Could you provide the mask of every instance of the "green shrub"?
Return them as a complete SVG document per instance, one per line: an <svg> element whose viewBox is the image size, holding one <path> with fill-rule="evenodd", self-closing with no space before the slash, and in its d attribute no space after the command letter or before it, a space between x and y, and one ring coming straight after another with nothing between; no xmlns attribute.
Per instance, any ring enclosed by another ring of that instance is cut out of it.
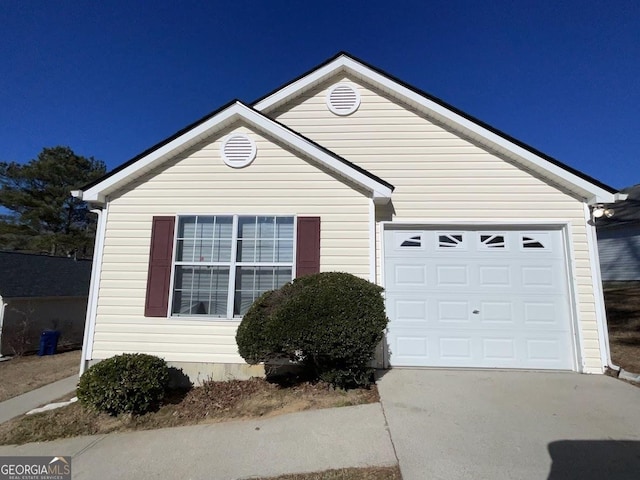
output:
<svg viewBox="0 0 640 480"><path fill-rule="evenodd" d="M279 357L286 358L287 354L279 346L283 340L267 332L270 328L269 317L277 307L291 295L292 284L290 283L277 290L268 291L255 300L243 317L237 331L236 338L240 354L249 364L258 364L267 358L273 360Z"/></svg>
<svg viewBox="0 0 640 480"><path fill-rule="evenodd" d="M118 355L102 361L92 366L84 373L80 379L77 391L77 397L83 406L114 415L122 413L144 414L156 408L164 397L169 378L169 369L164 360L155 356L137 353Z"/></svg>
<svg viewBox="0 0 640 480"><path fill-rule="evenodd" d="M371 382L373 370L369 365L377 345L381 341L387 321L381 287L347 273L327 272L298 278L275 292L268 292L254 302L242 321L236 337L240 354L249 363L267 362L282 358L298 361L317 378L343 388L366 386Z"/></svg>

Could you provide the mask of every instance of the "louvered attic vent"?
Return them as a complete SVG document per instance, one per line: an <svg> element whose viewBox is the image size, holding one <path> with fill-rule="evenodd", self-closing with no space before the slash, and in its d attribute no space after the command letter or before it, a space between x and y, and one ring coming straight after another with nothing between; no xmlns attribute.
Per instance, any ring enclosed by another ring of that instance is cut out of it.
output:
<svg viewBox="0 0 640 480"><path fill-rule="evenodd" d="M360 94L354 86L345 83L341 83L335 85L328 90L326 101L327 105L331 112L337 115L343 116L348 115L356 111L360 104Z"/></svg>
<svg viewBox="0 0 640 480"><path fill-rule="evenodd" d="M255 143L251 138L244 134L232 134L223 141L221 147L221 155L226 165L235 168L241 168L250 164L255 158L257 150Z"/></svg>

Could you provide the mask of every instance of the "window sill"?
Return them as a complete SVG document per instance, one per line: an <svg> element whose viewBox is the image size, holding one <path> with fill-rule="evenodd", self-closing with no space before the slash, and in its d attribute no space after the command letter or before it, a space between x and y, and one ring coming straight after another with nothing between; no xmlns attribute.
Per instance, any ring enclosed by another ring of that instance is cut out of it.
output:
<svg viewBox="0 0 640 480"><path fill-rule="evenodd" d="M212 323L220 323L224 324L233 323L241 323L242 317L229 318L223 317L194 316L177 316L173 315L166 318L168 320L172 320L177 322L186 321L190 321Z"/></svg>

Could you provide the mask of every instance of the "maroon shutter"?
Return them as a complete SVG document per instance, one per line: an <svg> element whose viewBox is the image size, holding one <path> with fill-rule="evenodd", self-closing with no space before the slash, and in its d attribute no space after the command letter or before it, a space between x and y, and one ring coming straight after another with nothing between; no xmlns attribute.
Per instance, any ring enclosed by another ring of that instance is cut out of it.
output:
<svg viewBox="0 0 640 480"><path fill-rule="evenodd" d="M171 271L173 243L175 221L175 217L169 216L155 216L153 219L149 263L145 309L145 316L150 317L167 317Z"/></svg>
<svg viewBox="0 0 640 480"><path fill-rule="evenodd" d="M299 277L306 275L317 273L320 271L320 217L298 217L297 222L297 240L296 247L297 251L296 260L296 276Z"/></svg>

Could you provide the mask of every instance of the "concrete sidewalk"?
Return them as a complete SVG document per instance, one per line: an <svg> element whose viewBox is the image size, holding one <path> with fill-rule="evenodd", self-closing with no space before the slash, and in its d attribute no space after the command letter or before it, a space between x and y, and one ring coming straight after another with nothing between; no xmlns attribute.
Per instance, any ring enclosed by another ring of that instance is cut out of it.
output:
<svg viewBox="0 0 640 480"><path fill-rule="evenodd" d="M5 422L17 416L22 415L33 409L51 402L74 391L75 390L79 379L78 374L73 376L63 379L2 402L0 402L0 423Z"/></svg>
<svg viewBox="0 0 640 480"><path fill-rule="evenodd" d="M237 479L261 476L273 476L290 473L320 471L332 468L397 465L397 462L380 403L356 406L307 411L270 418L146 431L81 437L19 446L0 446L0 455L31 455L72 456L73 478L78 480L100 478L123 479L182 478L193 479Z"/></svg>

